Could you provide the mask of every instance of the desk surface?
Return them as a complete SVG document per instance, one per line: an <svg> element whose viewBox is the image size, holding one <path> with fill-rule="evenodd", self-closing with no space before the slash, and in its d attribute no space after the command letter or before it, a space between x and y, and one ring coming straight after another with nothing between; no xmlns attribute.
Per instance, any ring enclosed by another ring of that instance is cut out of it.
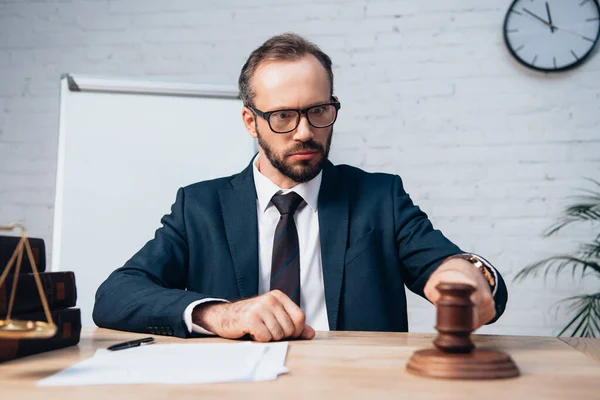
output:
<svg viewBox="0 0 600 400"><path fill-rule="evenodd" d="M567 399L600 399L600 339L559 339L551 337L532 337L473 335L474 341L479 348L495 348L509 353L520 368L522 377L496 381L460 381L434 380L414 376L405 372L405 365L414 350L431 346L434 334L353 332L319 332L313 341L291 341L286 362L290 372L271 382L241 383L172 386L166 385L128 385L38 388L35 382L92 355L97 348L104 348L114 343L147 336L101 329L84 329L81 342L78 346L16 360L0 364L0 393L3 398L25 398L94 399L140 398L145 400L157 398L196 399L207 396L223 399L255 398L289 400L297 398L390 398L431 399L435 398L454 399L477 398L510 400L520 398ZM155 335L158 343L227 342L217 338L187 340Z"/></svg>

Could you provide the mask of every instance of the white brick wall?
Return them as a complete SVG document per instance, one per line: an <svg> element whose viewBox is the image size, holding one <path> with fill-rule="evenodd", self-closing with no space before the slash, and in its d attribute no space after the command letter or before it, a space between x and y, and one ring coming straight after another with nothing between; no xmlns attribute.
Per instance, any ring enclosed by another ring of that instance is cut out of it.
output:
<svg viewBox="0 0 600 400"><path fill-rule="evenodd" d="M364 168L401 174L412 197L430 216L435 225L466 250L482 253L496 264L509 283L510 300L505 317L484 332L555 335L567 316L550 313L550 306L560 298L585 291L598 290L598 281L578 282L565 275L560 281L536 279L517 284L510 280L524 264L569 248L590 234L584 230L570 230L556 238L543 239L541 235L586 176L600 178L600 56L596 56L575 71L552 76L537 74L523 69L510 58L502 43L501 26L509 0L379 1L315 0L253 0L144 0L4 0L0 2L0 222L19 221L25 223L31 235L44 237L51 243L57 139L59 75L64 72L117 76L150 77L196 82L235 84L241 67L250 51L271 35L294 30L317 42L334 59L337 91L344 105L337 125L332 157L335 162L353 164ZM434 313L426 301L410 297L412 331L432 331Z"/></svg>

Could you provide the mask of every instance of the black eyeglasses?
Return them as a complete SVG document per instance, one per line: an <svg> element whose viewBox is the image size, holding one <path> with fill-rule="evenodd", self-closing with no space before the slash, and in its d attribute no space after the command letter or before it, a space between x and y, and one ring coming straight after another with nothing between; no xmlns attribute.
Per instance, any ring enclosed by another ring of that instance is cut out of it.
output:
<svg viewBox="0 0 600 400"><path fill-rule="evenodd" d="M335 102L321 104L302 109L283 109L266 112L261 111L251 106L248 106L253 112L267 121L272 131L281 134L288 133L296 129L299 124L301 115L305 115L310 125L316 128L323 128L328 127L334 124L337 118L338 111L341 107L341 103Z"/></svg>

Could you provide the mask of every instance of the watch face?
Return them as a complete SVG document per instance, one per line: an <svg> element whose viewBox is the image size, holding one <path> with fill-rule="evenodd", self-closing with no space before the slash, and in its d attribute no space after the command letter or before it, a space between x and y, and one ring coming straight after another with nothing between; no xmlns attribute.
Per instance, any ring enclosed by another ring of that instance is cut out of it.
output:
<svg viewBox="0 0 600 400"><path fill-rule="evenodd" d="M522 64L530 68L541 71L562 71L581 64L590 54L600 37L600 8L596 0L514 0L506 16L504 23L504 39L511 54Z"/></svg>

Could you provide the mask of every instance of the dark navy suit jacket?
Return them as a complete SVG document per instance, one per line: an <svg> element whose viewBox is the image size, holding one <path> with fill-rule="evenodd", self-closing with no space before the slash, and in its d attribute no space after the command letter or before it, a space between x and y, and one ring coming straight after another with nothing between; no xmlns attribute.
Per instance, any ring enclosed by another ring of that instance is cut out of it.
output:
<svg viewBox="0 0 600 400"><path fill-rule="evenodd" d="M149 242L122 267L113 272L97 291L93 319L98 326L113 329L188 337L197 335L188 332L182 317L186 307L194 301L210 297L233 300L257 296L259 279L257 201L252 169L251 164L242 172L233 176L198 183L179 189L170 213L162 218L162 225ZM368 173L356 168L344 165L335 166L328 161L323 170L323 177L318 200L318 213L327 314L331 330L392 331L408 331L405 286L422 296L425 282L445 258L463 252L432 226L426 214L416 207L404 190L400 176L380 173ZM506 287L500 275L496 297L496 319L503 313L507 299Z"/></svg>

